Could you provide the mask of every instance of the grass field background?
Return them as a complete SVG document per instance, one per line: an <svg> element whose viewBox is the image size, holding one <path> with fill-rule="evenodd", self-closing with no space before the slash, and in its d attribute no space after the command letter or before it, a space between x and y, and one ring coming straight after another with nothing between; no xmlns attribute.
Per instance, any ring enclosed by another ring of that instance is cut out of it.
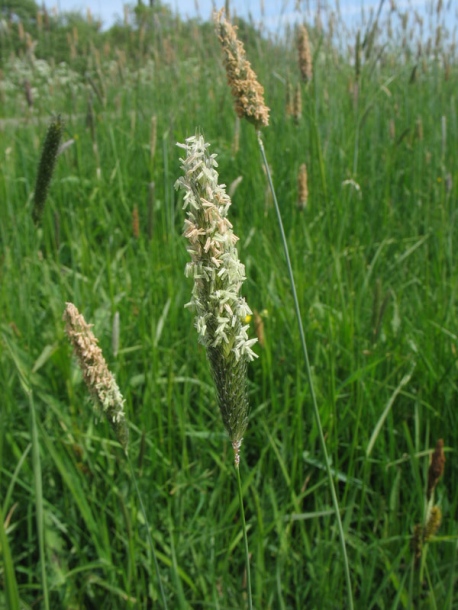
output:
<svg viewBox="0 0 458 610"><path fill-rule="evenodd" d="M183 275L188 258L182 233L184 214L174 183L180 175L178 142L200 131L218 156L220 181L229 186L242 177L232 197L231 217L247 276L243 295L263 320L264 346L256 345L259 358L249 366L250 422L242 448L241 470L252 567L254 606L259 609L346 608L345 578L332 504L312 410L282 248L253 127L236 119L213 24L182 21L160 6L105 34L83 19L46 28L46 19L26 22L22 41L16 21L2 35L0 95L0 373L1 545L3 557L1 607L45 608L43 581L47 582L51 609L162 608L145 534L146 528L123 453L104 420L97 423L64 333L62 315L66 301L73 301L91 324L126 400L131 439L129 451L146 507L169 608L234 609L246 607L246 569L231 445L224 432L204 348L198 345L191 312L183 307L190 300L191 284ZM401 10L391 12L392 33L384 21L375 29L361 27L358 48L356 30L344 47L332 43L328 21L310 26L314 74L310 84L300 83L292 30L276 42L242 21L239 31L272 113L263 137L285 225L312 364L312 372L344 523L356 608L457 608L457 469L454 455L458 440L457 367L458 332L457 211L458 75L452 28L435 11L421 38L413 13L404 26ZM40 227L32 224L32 199L40 149L52 111L65 118L64 140L74 141L59 158ZM447 464L435 497L442 510L442 527L424 549L420 567L416 566L410 546L414 525L423 521L429 457L439 437L445 441ZM297 176L301 163L307 164L309 197L305 210L297 209ZM301 88L302 113L295 119L284 111L289 86ZM119 351L111 347L115 314L120 320ZM27 104L24 81L29 82L33 105ZM37 528L37 511L43 514L44 529ZM354 66L359 47L360 73Z"/></svg>

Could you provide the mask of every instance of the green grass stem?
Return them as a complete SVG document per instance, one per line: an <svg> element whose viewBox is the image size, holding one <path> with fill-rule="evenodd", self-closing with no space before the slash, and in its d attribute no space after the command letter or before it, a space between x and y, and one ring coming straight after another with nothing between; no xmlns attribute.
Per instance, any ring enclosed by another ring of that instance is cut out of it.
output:
<svg viewBox="0 0 458 610"><path fill-rule="evenodd" d="M36 517L41 574L43 601L45 610L50 610L49 597L46 567L46 549L44 525L43 496L40 450L38 436L38 432L32 390L28 391L31 420L32 452L35 497Z"/></svg>
<svg viewBox="0 0 458 610"><path fill-rule="evenodd" d="M243 533L246 562L247 585L248 605L249 610L253 610L253 608L251 578L250 561L248 541L246 525L244 508L242 487L241 483L240 470L239 465L235 465L237 480L238 491L240 506L240 511L242 522Z"/></svg>

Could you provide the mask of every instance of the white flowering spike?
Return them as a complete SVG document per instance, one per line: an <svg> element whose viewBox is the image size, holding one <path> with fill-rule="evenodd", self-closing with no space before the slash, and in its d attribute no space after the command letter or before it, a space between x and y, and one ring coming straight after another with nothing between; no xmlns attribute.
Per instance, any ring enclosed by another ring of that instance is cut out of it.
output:
<svg viewBox="0 0 458 610"><path fill-rule="evenodd" d="M251 348L257 339L248 339L248 326L243 324L244 318L252 313L246 302L239 294L245 275L245 267L239 260L235 245L238 240L227 217L231 201L223 185L218 184L216 155L208 153L208 146L202 136L197 135L187 139L185 144L177 144L186 151L186 157L180 160L184 176L178 179L175 186L184 190L184 208L187 212L184 228L184 235L188 240L188 250L192 261L186 265L185 275L194 279L191 302L186 305L196 312L195 324L200 341L206 348L218 394L219 404L224 423L234 447L236 466L239 461L239 450L247 424L248 403L246 395L246 364L257 356Z"/></svg>

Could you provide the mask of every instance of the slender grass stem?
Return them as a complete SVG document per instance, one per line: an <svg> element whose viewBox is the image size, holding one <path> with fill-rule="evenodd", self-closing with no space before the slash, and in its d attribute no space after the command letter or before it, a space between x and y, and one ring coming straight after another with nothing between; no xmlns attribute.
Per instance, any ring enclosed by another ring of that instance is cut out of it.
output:
<svg viewBox="0 0 458 610"><path fill-rule="evenodd" d="M168 607L162 582L157 557L153 540L149 526L149 522L146 513L134 471L130 458L126 452L126 457L129 467L131 476L139 502L141 511L144 519L147 530L147 538L153 560L163 606L164 610L168 610Z"/></svg>
<svg viewBox="0 0 458 610"><path fill-rule="evenodd" d="M313 408L326 467L327 474L339 533L347 587L348 603L348 610L353 610L354 606L349 564L345 541L345 536L342 522L340 514L340 509L334 483L325 440L315 392L306 342L291 262L287 242L280 211L262 140L260 131L258 129L257 137L261 154L266 171L270 189L272 194L283 246L294 304L295 311L298 323L301 343L305 363L306 373L310 389Z"/></svg>
<svg viewBox="0 0 458 610"><path fill-rule="evenodd" d="M38 541L40 560L43 597L43 605L45 610L49 610L49 596L46 569L46 551L44 521L43 494L41 464L38 434L32 391L29 389L27 392L29 400L31 419L32 449L35 496L36 514Z"/></svg>
<svg viewBox="0 0 458 610"><path fill-rule="evenodd" d="M244 542L246 559L247 583L248 602L248 606L249 610L253 610L252 592L251 581L250 562L248 542L246 527L244 508L242 490L240 474L239 466L235 465L236 474L237 474L238 491L239 497L243 531Z"/></svg>

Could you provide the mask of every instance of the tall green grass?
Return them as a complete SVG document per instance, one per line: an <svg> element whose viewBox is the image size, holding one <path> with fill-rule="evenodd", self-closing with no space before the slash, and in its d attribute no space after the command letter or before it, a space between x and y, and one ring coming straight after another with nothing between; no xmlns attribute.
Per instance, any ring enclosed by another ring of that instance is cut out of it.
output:
<svg viewBox="0 0 458 610"><path fill-rule="evenodd" d="M300 343L273 209L269 203L254 130L241 124L239 151L232 154L235 119L216 40L208 24L174 22L145 36L145 47L126 29L126 64L120 71L114 43L98 74L82 48L78 57L98 85L103 78L105 104L93 94L95 133L100 159L99 177L90 129L85 125L89 83L74 62L77 86L64 96L62 87L39 85L34 108L27 112L21 87L3 92L0 149L0 313L2 565L3 604L45 607L43 582L47 583L50 608L160 608L160 599L145 532L152 530L167 600L171 608L242 608L246 602L245 562L232 450L222 427L204 351L196 346L191 314L183 308L191 288L182 273L187 257L181 234L183 215L173 184L180 172L176 144L199 128L218 156L220 177L227 183L244 176L233 197L233 223L248 276L244 293L251 307L263 313L265 345L249 372L251 415L241 463L246 522L251 553L254 608L345 608L345 578L326 475L301 356ZM352 89L355 79L352 52L337 52L318 30L311 32L315 78L303 91L303 117L297 125L285 115L286 76L299 80L293 42L287 36L281 44L260 37L245 23L239 28L271 109L272 125L263 135L282 213L310 353L313 380L340 501L357 608L453 608L455 595L457 486L454 453L457 442L457 263L455 250L458 168L454 147L458 134L456 106L457 58L451 55L448 74L442 60L449 47L418 58L380 40L362 63L357 104ZM93 321L104 352L124 394L131 431L130 451L149 522L145 524L122 453L105 422L96 423L63 333L62 309L71 300ZM445 475L436 492L444 518L437 537L428 544L422 583L415 573L409 544L414 525L421 521L429 451L443 437L447 456ZM40 147L51 110L66 117L64 140L76 140L59 158L39 230L31 221L32 198ZM304 161L308 170L309 202L304 212L296 209L296 176ZM114 313L120 315L120 347L115 357L110 347ZM154 180L153 239L147 238L149 184ZM153 164L149 152L151 116L157 115L157 145ZM20 386L23 377L30 383L36 420L33 428L28 397ZM141 237L132 236L132 211L138 205ZM41 509L37 501L37 452L41 463ZM42 579L40 548L47 561ZM422 121L423 140L415 126Z"/></svg>

